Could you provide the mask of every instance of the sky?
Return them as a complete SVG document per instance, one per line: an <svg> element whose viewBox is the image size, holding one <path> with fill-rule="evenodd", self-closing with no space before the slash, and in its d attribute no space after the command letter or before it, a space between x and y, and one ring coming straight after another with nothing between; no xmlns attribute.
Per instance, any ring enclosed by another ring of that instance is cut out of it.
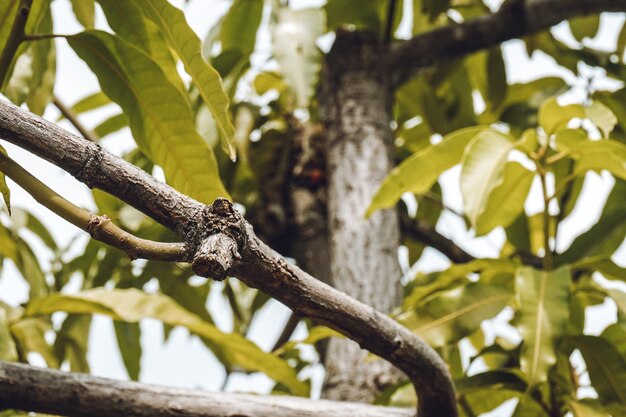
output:
<svg viewBox="0 0 626 417"><path fill-rule="evenodd" d="M141 322L143 351L141 381L172 386L219 390L225 377L222 368L199 340L183 329L175 329L167 344L162 344L162 325L154 319ZM549 75L560 75L576 88L563 99L567 101L581 101L585 85L565 70L557 67L551 58L537 52L528 60L522 41L509 41L503 48L509 83L527 81ZM566 248L573 239L596 222L613 183L608 175L589 174L579 204L564 223L557 245L560 250ZM70 104L99 89L97 79L62 39L57 44L57 81L54 91L63 103ZM11 156L66 198L85 208L95 208L88 189L60 169L9 144L5 147ZM89 361L94 375L122 379L127 378L115 341L111 320L96 316L90 335ZM440 232L478 256L495 257L505 237L501 229L475 240L461 220L452 214L444 213L437 227ZM28 208L50 229L60 246L73 242L78 248L88 237L38 204L20 188L10 183L13 205ZM275 301L260 313L250 332L250 338L266 350L271 347L288 316L288 309ZM192 0L185 10L190 26L203 38L207 31L229 7L230 2L225 0ZM10 262L6 262L0 283L0 300L16 305L27 300L28 289ZM83 30L74 17L68 0L54 0L53 5L55 33L71 34ZM590 44L612 51L624 18L618 15L604 15L600 33ZM274 385L265 375L256 374L251 376L232 376L227 386L227 391L266 392ZM462 202L459 187L459 167L442 174L445 205L462 212ZM221 283L215 283L207 305L222 330L232 329L232 319L222 312L229 309L220 295ZM615 318L615 308L610 302L600 307L594 307L585 329L591 334L597 334ZM447 258L428 248L415 270L427 272L444 268L449 264ZM262 29L257 38L259 52L253 56L253 67L258 69L266 65L270 47L270 34ZM119 155L130 148L130 133L127 129L104 140L102 145ZM86 126L93 126L116 111L115 105L80 117ZM529 215L542 211L539 184L534 184L525 208ZM594 85L599 88L619 88L615 83L609 83L600 71L587 70L585 75L594 76ZM323 375L322 366L316 366L307 372L313 375L314 393L319 391ZM511 312L504 312L494 321L493 332L511 333L503 323ZM553 30L564 42L575 42L566 24L561 24ZM291 0L292 7L320 6L324 1L305 0L297 1ZM626 266L626 245L623 244L614 257L616 263ZM44 259L48 255L44 247L34 239L28 239ZM59 113L50 105L44 117L55 121ZM103 15L98 13L96 27L107 27ZM70 131L77 132L68 122L62 120L61 126ZM294 337L301 338L306 334L302 325ZM407 21L399 29L400 34L406 36ZM327 38L321 46L325 47L333 38ZM498 1L491 1L490 6L497 7ZM172 1L179 7L183 1ZM407 255L400 251L401 260ZM35 363L44 363L34 357ZM54 319L63 317L61 312Z"/></svg>

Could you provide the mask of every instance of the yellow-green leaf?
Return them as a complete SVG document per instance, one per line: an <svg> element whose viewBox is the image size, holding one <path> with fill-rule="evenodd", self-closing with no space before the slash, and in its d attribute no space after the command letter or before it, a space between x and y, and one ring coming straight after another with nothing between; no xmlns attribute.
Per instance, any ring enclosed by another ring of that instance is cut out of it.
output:
<svg viewBox="0 0 626 417"><path fill-rule="evenodd" d="M570 105L560 106L555 97L551 97L542 103L539 109L539 124L545 131L549 135L554 134L557 130L566 126L568 122L574 118L585 118L586 116L585 110L582 106L574 104Z"/></svg>
<svg viewBox="0 0 626 417"><path fill-rule="evenodd" d="M95 20L95 7L94 0L71 0L72 7L77 19L81 24L81 25L87 29L93 29Z"/></svg>
<svg viewBox="0 0 626 417"><path fill-rule="evenodd" d="M5 310L0 307L0 360L15 361L18 359L18 356L15 343L10 333L7 318L7 314Z"/></svg>
<svg viewBox="0 0 626 417"><path fill-rule="evenodd" d="M508 136L493 130L487 130L480 133L471 141L466 150L461 171L461 190L463 198L465 213L473 227L476 228L478 217L485 211L491 192L502 182L502 173L509 154L515 145L514 141Z"/></svg>
<svg viewBox="0 0 626 417"><path fill-rule="evenodd" d="M575 18L569 21L570 28L573 35L579 42L586 38L593 39L598 32L600 24L600 17L597 13L592 15Z"/></svg>
<svg viewBox="0 0 626 417"><path fill-rule="evenodd" d="M498 226L507 227L513 222L524 209L524 205L534 177L534 172L527 169L517 162L511 161L506 164L503 170L502 179L489 195L486 206L483 212L478 215L476 222L476 233L478 236L486 234Z"/></svg>
<svg viewBox="0 0 626 417"><path fill-rule="evenodd" d="M522 349L521 362L522 371L526 372L529 388L546 380L549 368L556 363L556 345L563 337L569 318L569 287L571 279L569 268L565 267L550 272L536 270L530 267L524 267L519 269L515 279L517 297L519 305L516 320L524 344Z"/></svg>
<svg viewBox="0 0 626 417"><path fill-rule="evenodd" d="M477 135L488 128L483 126L465 128L446 135L440 143L430 146L422 151L414 154L392 170L382 183L366 213L368 216L379 209L392 207L400 198L404 192L413 192L417 194L422 194L428 191L437 180L440 174L461 162L466 145Z"/></svg>
<svg viewBox="0 0 626 417"><path fill-rule="evenodd" d="M10 194L10 190L6 182L6 178L4 173L0 170L0 192L2 196L4 203L10 215L11 213ZM0 145L0 152L7 156L6 150Z"/></svg>
<svg viewBox="0 0 626 417"><path fill-rule="evenodd" d="M207 339L222 348L222 353L233 365L237 365L247 370L263 372L276 381L286 385L295 395L308 395L307 385L298 379L295 372L286 362L271 354L263 352L259 347L239 334L230 334L224 333L211 324L185 309L167 296L159 294L147 294L135 289L123 290L119 289L111 290L99 288L72 295L58 293L31 300L25 310L25 316L34 316L62 311L79 314L102 314L117 320L134 323L146 318L157 319L170 326L182 326L199 336Z"/></svg>
<svg viewBox="0 0 626 417"><path fill-rule="evenodd" d="M159 66L144 52L119 38L101 31L87 31L67 38L70 45L90 67L98 77L103 90L107 95L121 106L129 120L131 131L140 148L163 168L167 181L182 192L204 203L211 203L219 196L228 196L220 180L214 155L212 151L195 130L192 113L187 101L177 88L171 84Z"/></svg>
<svg viewBox="0 0 626 417"><path fill-rule="evenodd" d="M166 0L152 0L136 2L146 16L152 20L161 30L170 46L177 52L193 82L197 88L204 102L210 110L217 124L223 149L234 161L236 154L236 150L233 140L234 128L228 115L229 99L223 88L220 77L218 72L204 60L201 53L202 49L200 40L187 23L182 11L173 6Z"/></svg>
<svg viewBox="0 0 626 417"><path fill-rule="evenodd" d="M32 352L40 354L44 359L49 367L58 368L60 365L51 347L45 339L44 334L51 329L50 324L42 319L30 317L26 317L21 320L11 325L10 330L21 349L27 353Z"/></svg>
<svg viewBox="0 0 626 417"><path fill-rule="evenodd" d="M594 101L592 104L585 108L587 118L593 122L598 127L604 138L608 138L611 132L612 132L618 121L616 116L610 108L598 101Z"/></svg>

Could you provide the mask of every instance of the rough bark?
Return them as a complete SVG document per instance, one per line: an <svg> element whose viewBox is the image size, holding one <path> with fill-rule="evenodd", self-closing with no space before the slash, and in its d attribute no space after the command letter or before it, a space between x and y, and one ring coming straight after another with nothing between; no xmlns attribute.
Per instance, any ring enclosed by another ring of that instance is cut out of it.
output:
<svg viewBox="0 0 626 417"><path fill-rule="evenodd" d="M363 217L378 186L392 168L392 133L390 128L392 92L386 60L386 46L367 36L356 32L338 32L336 41L327 57L319 99L323 118L327 129L328 208L331 249L331 281L333 286L382 312L387 313L401 301L400 272L397 255L399 244L399 226L397 212L393 210L378 211L369 220ZM326 379L323 391L323 397L338 400L371 402L384 388L397 381L399 376L381 361L366 361L367 353L351 340L329 340L326 361Z"/></svg>
<svg viewBox="0 0 626 417"><path fill-rule="evenodd" d="M291 308L296 313L334 329L380 357L389 361L405 372L415 387L419 398L418 413L420 417L457 416L454 387L446 365L434 350L403 326L371 307L319 281L289 262L258 239L251 227L233 208L231 204L222 199L209 206L202 205L103 149L97 148L96 159L92 154L94 144L73 135L45 120L22 110L13 105L0 101L0 137L43 157L89 184L107 191L175 230L181 230L190 251L189 259L196 261L200 256L199 271L213 271L229 264L232 268L224 273L238 278L251 287L259 289ZM231 242L221 242L213 249L207 246L218 233ZM86 168L80 169L81 157L90 156ZM137 195L152 197L148 202ZM233 255L231 249L235 244L238 252ZM224 259L230 252L233 260ZM170 209L173 217L166 216ZM210 262L216 262L215 270Z"/></svg>
<svg viewBox="0 0 626 417"><path fill-rule="evenodd" d="M315 401L303 398L283 396L274 397L238 394L214 393L196 390L170 388L101 378L88 375L67 373L19 364L0 362L0 410L14 409L64 415L74 417L110 417L114 416L137 417L272 417L279 416L302 417L412 417L415 410L325 401Z"/></svg>

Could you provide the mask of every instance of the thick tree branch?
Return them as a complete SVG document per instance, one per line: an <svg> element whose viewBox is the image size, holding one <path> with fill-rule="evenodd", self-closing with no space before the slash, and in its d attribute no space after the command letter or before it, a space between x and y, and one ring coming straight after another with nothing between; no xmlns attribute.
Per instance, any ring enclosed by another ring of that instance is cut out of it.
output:
<svg viewBox="0 0 626 417"><path fill-rule="evenodd" d="M291 308L294 312L334 329L359 343L362 347L387 360L405 372L412 382L420 399L418 413L420 417L457 416L454 387L446 365L434 350L404 327L385 315L312 277L289 262L258 239L251 228L226 200L219 200L210 206L206 206L180 193L127 162L109 153L98 145L81 139L45 120L22 110L13 105L0 101L0 137L56 164L90 186L105 190L183 235L193 260L194 269L197 273L218 271L224 266L223 274L235 276L251 287L258 288ZM222 241L217 244L212 236L223 233Z"/></svg>
<svg viewBox="0 0 626 417"><path fill-rule="evenodd" d="M510 0L496 13L464 22L447 26L419 35L408 41L393 45L390 54L390 63L396 87L406 81L422 69L442 61L463 56L473 52L498 45L505 41L525 36L547 29L564 20L593 13L626 11L626 0Z"/></svg>
<svg viewBox="0 0 626 417"><path fill-rule="evenodd" d="M133 259L139 258L164 261L186 261L187 247L182 243L171 243L157 242L136 237L120 228L110 221L109 217L96 215L69 202L29 173L5 154L0 151L0 171L10 178L32 196L41 204L69 222L87 232L95 239L124 251Z"/></svg>
<svg viewBox="0 0 626 417"><path fill-rule="evenodd" d="M415 410L352 403L312 400L297 397L279 396L265 396L219 393L162 387L132 382L118 381L86 375L69 373L0 361L0 409L16 409L78 417L113 417L117 416L132 417L225 417L229 416L260 417L288 416L295 417L412 417Z"/></svg>

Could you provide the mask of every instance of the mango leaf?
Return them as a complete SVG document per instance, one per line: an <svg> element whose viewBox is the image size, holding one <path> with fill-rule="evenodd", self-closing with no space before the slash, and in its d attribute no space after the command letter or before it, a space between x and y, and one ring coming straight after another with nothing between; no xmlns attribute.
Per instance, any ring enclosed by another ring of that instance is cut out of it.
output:
<svg viewBox="0 0 626 417"><path fill-rule="evenodd" d="M321 53L316 45L317 38L323 34L325 25L323 12L316 8L311 8L295 10L287 7L278 9L276 16L276 20L272 28L272 33L274 45L274 54L286 82L295 93L297 106L302 107L308 106L309 100L313 93L321 66Z"/></svg>
<svg viewBox="0 0 626 417"><path fill-rule="evenodd" d="M493 190L489 195L484 211L478 217L476 221L476 232L477 236L487 234L497 226L508 227L524 210L524 204L532 183L535 174L527 169L517 162L511 161L506 164L504 168L501 181Z"/></svg>
<svg viewBox="0 0 626 417"><path fill-rule="evenodd" d="M504 289L477 283L470 283L469 285L460 287L440 293L435 297L415 310L399 315L398 320L421 337L432 346L441 347L456 342L474 332L484 320L494 317L505 307L512 298L512 294Z"/></svg>
<svg viewBox="0 0 626 417"><path fill-rule="evenodd" d="M116 35L136 46L150 56L159 66L171 84L177 88L187 100L187 90L177 70L174 58L160 28L143 14L139 7L140 2L109 0L97 0L101 6L109 24L114 31Z"/></svg>
<svg viewBox="0 0 626 417"><path fill-rule="evenodd" d="M542 104L539 109L539 124L549 136L554 133L559 129L565 127L570 120L574 118L585 118L586 116L585 110L582 106L574 104L570 105L562 106L559 105L555 97L551 97Z"/></svg>
<svg viewBox="0 0 626 417"><path fill-rule="evenodd" d="M256 34L261 21L263 9L263 0L234 0L230 8L222 20L219 35L222 51L237 50L246 55L251 54L254 50L256 39Z"/></svg>
<svg viewBox="0 0 626 417"><path fill-rule="evenodd" d="M217 125L220 136L222 147L233 161L236 156L236 149L233 142L234 128L228 115L229 99L223 88L218 72L206 62L202 56L202 49L200 40L193 30L189 27L181 10L176 8L166 0L141 1L136 3L143 13L159 27L171 48L176 51L204 102L211 112Z"/></svg>
<svg viewBox="0 0 626 417"><path fill-rule="evenodd" d="M576 400L571 398L566 401L568 409L572 412L573 417L610 417L609 413L605 411L602 405L598 400L592 399L586 399Z"/></svg>
<svg viewBox="0 0 626 417"><path fill-rule="evenodd" d="M145 318L155 318L168 325L185 327L195 334L208 339L224 348L223 352L233 365L238 365L247 370L264 372L270 377L286 386L296 395L305 395L309 392L305 384L298 380L294 370L284 361L259 349L254 343L237 334L226 334L194 314L188 311L165 295L147 294L135 289L121 290L94 289L71 295L57 293L47 296L31 300L25 310L25 316L52 314L57 311L81 314L102 314L117 320L133 323Z"/></svg>
<svg viewBox="0 0 626 417"><path fill-rule="evenodd" d="M598 172L605 170L609 171L613 175L622 179L626 179L626 145L618 141L609 139L597 141L588 140L568 150L568 154L577 160L574 172L574 174L583 174L587 171L592 170Z"/></svg>
<svg viewBox="0 0 626 417"><path fill-rule="evenodd" d="M94 126L93 132L101 139L124 128L128 126L128 121L126 116L122 113L123 114L116 114L105 120L95 127Z"/></svg>
<svg viewBox="0 0 626 417"><path fill-rule="evenodd" d="M465 214L474 228L477 226L478 218L485 210L491 193L502 181L502 174L509 154L515 144L511 138L501 133L491 130L480 132L471 142L466 150L461 171L461 190L463 198Z"/></svg>
<svg viewBox="0 0 626 417"><path fill-rule="evenodd" d="M116 336L121 355L130 379L137 381L139 380L140 368L140 361L142 353L141 340L141 330L138 323L128 323L120 321L114 321L114 327Z"/></svg>
<svg viewBox="0 0 626 417"><path fill-rule="evenodd" d="M615 280L622 280L626 281L626 268L623 267L616 264L609 258L602 256L596 256L598 257L585 258L571 265L573 271L577 270L586 271L596 271L601 273L605 278Z"/></svg>
<svg viewBox="0 0 626 417"><path fill-rule="evenodd" d="M565 252L559 255L555 259L555 264L560 265L568 263L573 263L584 258L600 256L607 258L611 256L619 247L623 242L626 235L626 181L621 180L617 180L608 198L598 222L585 232L576 238Z"/></svg>
<svg viewBox="0 0 626 417"><path fill-rule="evenodd" d="M615 402L623 404L626 404L626 361L608 341L600 337L583 335L568 338L568 340L575 348L579 349L587 366L587 370L593 387L598 393L600 398L604 404Z"/></svg>
<svg viewBox="0 0 626 417"><path fill-rule="evenodd" d="M131 130L140 148L162 167L168 182L185 194L205 203L212 203L218 196L228 196L219 178L216 161L212 151L194 129L192 113L185 98L168 80L155 61L140 50L112 35L98 31L87 31L67 38L68 42L77 53L90 67L98 77L104 92L121 106L129 119Z"/></svg>
<svg viewBox="0 0 626 417"><path fill-rule="evenodd" d="M586 117L596 125L602 134L604 138L608 138L615 127L618 121L616 116L611 109L603 104L599 101L594 101L587 107L585 107Z"/></svg>
<svg viewBox="0 0 626 417"><path fill-rule="evenodd" d="M71 0L72 7L77 19L81 24L81 25L87 29L93 29L95 21L95 7L94 0Z"/></svg>
<svg viewBox="0 0 626 417"><path fill-rule="evenodd" d="M353 26L358 29L364 29L376 33L381 33L383 25L379 13L379 0L364 2L360 0L328 0L324 8L326 14L327 28L330 32L344 26Z"/></svg>
<svg viewBox="0 0 626 417"><path fill-rule="evenodd" d="M393 207L404 192L413 192L417 194L422 194L428 191L437 180L440 174L461 162L466 145L477 135L488 128L483 126L462 129L445 136L441 142L413 155L394 168L381 184L366 213L366 217L379 209Z"/></svg>
<svg viewBox="0 0 626 417"><path fill-rule="evenodd" d="M56 337L53 348L56 356L61 364L67 360L69 364L70 371L74 372L89 373L90 367L87 358L88 343L89 339L92 316L85 314L68 314L61 327L56 333Z"/></svg>
<svg viewBox="0 0 626 417"><path fill-rule="evenodd" d="M550 417L549 415L543 407L529 395L523 395L520 399L511 417Z"/></svg>
<svg viewBox="0 0 626 417"><path fill-rule="evenodd" d="M20 231L20 229L25 228L32 232L49 248L53 251L57 251L57 245L49 230L41 222L38 218L31 213L21 208L15 208L11 218L12 228L16 233Z"/></svg>
<svg viewBox="0 0 626 417"><path fill-rule="evenodd" d="M528 385L532 387L541 382L546 381L549 368L556 363L556 345L563 336L567 325L569 314L569 287L571 279L569 268L565 267L550 272L536 270L530 267L519 268L515 282L519 306L516 317L516 321L524 344L521 356L521 368L527 375Z"/></svg>
<svg viewBox="0 0 626 417"><path fill-rule="evenodd" d="M0 307L0 360L13 361L17 361L18 357L17 349L12 336L9 330L6 311Z"/></svg>
<svg viewBox="0 0 626 417"><path fill-rule="evenodd" d="M34 352L40 354L46 362L49 367L58 368L60 365L51 347L45 339L44 334L51 329L50 324L42 319L38 318L26 317L11 325L11 331L20 350L26 353Z"/></svg>
<svg viewBox="0 0 626 417"><path fill-rule="evenodd" d="M52 100L54 83L56 74L56 47L53 39L47 39L34 42L29 48L28 53L32 58L32 75L29 80L28 91L26 102L31 112L42 116L46 107ZM36 30L41 33L52 33L52 17L50 7L46 7L44 11L40 22Z"/></svg>
<svg viewBox="0 0 626 417"><path fill-rule="evenodd" d="M568 22L573 36L580 42L585 38L593 39L596 35L599 29L600 23L600 15L592 15L588 16L582 17L572 19Z"/></svg>
<svg viewBox="0 0 626 417"><path fill-rule="evenodd" d="M74 103L70 108L74 114L78 115L79 114L91 111L105 106L112 103L108 96L99 90L98 92L93 93L86 96ZM62 113L56 121L60 121L66 118Z"/></svg>

